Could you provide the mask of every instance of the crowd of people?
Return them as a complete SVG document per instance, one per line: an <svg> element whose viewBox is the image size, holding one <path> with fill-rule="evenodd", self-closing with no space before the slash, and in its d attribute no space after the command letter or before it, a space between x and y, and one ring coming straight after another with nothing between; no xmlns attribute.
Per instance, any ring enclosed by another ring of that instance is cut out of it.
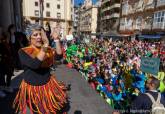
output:
<svg viewBox="0 0 165 114"><path fill-rule="evenodd" d="M30 108L31 112L46 113L59 112L65 105L67 97L65 92L66 88L63 83L60 83L55 80L53 74L50 73L50 67L54 66L55 57L60 58L63 51L63 59L65 64L70 68L74 68L81 73L83 77L87 80L91 87L97 91L106 101L113 108L127 113L131 110L135 112L138 110L142 110L147 112L151 110L153 97L156 101L157 97L164 106L165 104L165 45L159 41L152 42L139 40L130 41L122 39L123 40L101 39L90 39L89 42L71 41L64 41L60 44L60 35L58 30L51 31L49 23L46 29L36 24L32 24L26 28L25 34L21 32L16 32L14 25L9 25L7 33L0 29L0 97L5 97L5 92L11 92L14 90L10 87L11 77L15 74L13 72L23 68L24 72L24 76L16 97L14 101L14 105L18 113L19 111L23 114L26 114L26 105ZM158 75L154 75L143 72L140 68L141 61L141 57L160 58L160 63ZM41 103L41 100L44 96L44 99ZM49 105L45 105L46 102Z"/></svg>
<svg viewBox="0 0 165 114"><path fill-rule="evenodd" d="M152 91L153 90L159 92L165 97L165 49L164 44L161 44L160 41L154 42L139 41L135 40L134 41L122 40L118 40L112 41L112 39L94 39L88 43L82 43L78 45L72 44L67 48L64 57L69 68L74 68L78 70L85 78L89 83L93 89L94 89L106 100L109 105L115 109L120 110L126 110L130 109L135 110L147 110L151 109L151 104L150 100L146 101L144 95L141 98L141 94L145 94L148 90ZM140 68L141 57L151 57L160 58L160 67L159 71L158 76L154 76L148 73L142 72ZM161 102L161 103L165 105L165 100L162 96ZM150 92L152 96L153 93L155 100L157 96L156 97L154 93ZM151 88L150 84L155 86L152 87ZM142 106L146 103L146 107ZM148 107L148 101L150 104ZM150 80L150 82L147 81Z"/></svg>

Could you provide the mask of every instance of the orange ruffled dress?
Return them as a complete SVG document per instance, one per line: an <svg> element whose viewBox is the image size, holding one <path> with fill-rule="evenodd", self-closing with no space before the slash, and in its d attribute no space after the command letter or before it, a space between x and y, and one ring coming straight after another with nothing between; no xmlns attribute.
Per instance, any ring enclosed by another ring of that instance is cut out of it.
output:
<svg viewBox="0 0 165 114"><path fill-rule="evenodd" d="M35 113L40 114L55 114L63 108L67 101L67 96L65 91L65 87L62 83L58 83L55 78L55 76L51 75L49 69L52 64L53 64L54 60L54 56L53 49L49 48L45 58L44 61L39 61L36 57L40 50L31 46L24 48L19 51L19 54L22 65L25 67L24 72L24 77L21 83L20 87L13 104L16 109L16 112L20 112L22 114L26 114L26 108L29 107L31 114ZM62 113L66 114L66 112Z"/></svg>

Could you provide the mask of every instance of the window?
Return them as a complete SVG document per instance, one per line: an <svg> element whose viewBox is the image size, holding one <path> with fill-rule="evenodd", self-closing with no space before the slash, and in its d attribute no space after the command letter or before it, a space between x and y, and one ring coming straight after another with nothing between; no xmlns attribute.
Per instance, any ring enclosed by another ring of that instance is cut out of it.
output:
<svg viewBox="0 0 165 114"><path fill-rule="evenodd" d="M39 10L35 10L34 13L35 16L39 16Z"/></svg>
<svg viewBox="0 0 165 114"><path fill-rule="evenodd" d="M46 7L49 8L50 8L50 4L48 3L46 3Z"/></svg>
<svg viewBox="0 0 165 114"><path fill-rule="evenodd" d="M50 17L50 12L48 10L46 13L46 17Z"/></svg>
<svg viewBox="0 0 165 114"><path fill-rule="evenodd" d="M130 17L128 20L127 18L127 22L126 29L131 30L132 29L133 21Z"/></svg>
<svg viewBox="0 0 165 114"><path fill-rule="evenodd" d="M122 15L127 15L128 14L129 6L127 2L125 3L123 3L122 8Z"/></svg>
<svg viewBox="0 0 165 114"><path fill-rule="evenodd" d="M35 23L38 24L39 24L39 19L35 20Z"/></svg>
<svg viewBox="0 0 165 114"><path fill-rule="evenodd" d="M60 9L60 5L58 3L57 8L58 9Z"/></svg>
<svg viewBox="0 0 165 114"><path fill-rule="evenodd" d="M71 19L72 21L73 17L71 14Z"/></svg>
<svg viewBox="0 0 165 114"><path fill-rule="evenodd" d="M142 17L138 17L136 20L136 29L141 29L142 23Z"/></svg>
<svg viewBox="0 0 165 114"><path fill-rule="evenodd" d="M164 29L165 27L165 11L159 11L161 12L156 12L154 15L154 22L153 25L154 23L153 27L156 28L160 28Z"/></svg>
<svg viewBox="0 0 165 114"><path fill-rule="evenodd" d="M35 6L38 6L38 2L35 2Z"/></svg>
<svg viewBox="0 0 165 114"><path fill-rule="evenodd" d="M57 13L57 18L60 19L61 17L61 13Z"/></svg>

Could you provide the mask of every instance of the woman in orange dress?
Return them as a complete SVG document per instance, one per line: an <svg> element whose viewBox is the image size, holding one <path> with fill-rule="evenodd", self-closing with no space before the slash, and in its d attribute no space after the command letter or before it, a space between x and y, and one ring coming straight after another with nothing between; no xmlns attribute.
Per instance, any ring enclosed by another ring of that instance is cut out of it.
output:
<svg viewBox="0 0 165 114"><path fill-rule="evenodd" d="M58 37L58 33L55 31L51 34L53 39L56 43L56 49L54 53L53 49L48 46L49 43L45 33L41 26L34 24L36 25L31 25L26 29L26 33L30 43L31 44L27 47L23 48L19 50L19 56L21 63L24 68L23 76L24 76L23 80L22 81L18 92L16 97L14 101L14 107L16 108L16 112L20 112L22 114L26 114L26 108L29 107L31 114L35 113L40 114L58 114L59 111L63 108L66 103L67 95L66 97L65 89L64 85L57 82L55 78L50 72L50 68L52 65L54 61L54 56L62 54L61 47ZM66 114L66 112L62 113Z"/></svg>

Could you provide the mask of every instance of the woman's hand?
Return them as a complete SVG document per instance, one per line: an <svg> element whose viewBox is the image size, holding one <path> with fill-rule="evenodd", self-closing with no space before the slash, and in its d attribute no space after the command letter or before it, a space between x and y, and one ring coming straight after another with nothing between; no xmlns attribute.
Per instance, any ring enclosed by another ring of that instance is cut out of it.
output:
<svg viewBox="0 0 165 114"><path fill-rule="evenodd" d="M51 33L51 37L55 40L59 40L60 39L59 34L60 36L60 33L58 29L54 28L53 32Z"/></svg>
<svg viewBox="0 0 165 114"><path fill-rule="evenodd" d="M54 40L54 41L56 44L56 52L59 56L60 54L61 56L62 52L60 41L60 35L59 37L60 33L60 30L58 29L54 29L51 35L51 36Z"/></svg>

